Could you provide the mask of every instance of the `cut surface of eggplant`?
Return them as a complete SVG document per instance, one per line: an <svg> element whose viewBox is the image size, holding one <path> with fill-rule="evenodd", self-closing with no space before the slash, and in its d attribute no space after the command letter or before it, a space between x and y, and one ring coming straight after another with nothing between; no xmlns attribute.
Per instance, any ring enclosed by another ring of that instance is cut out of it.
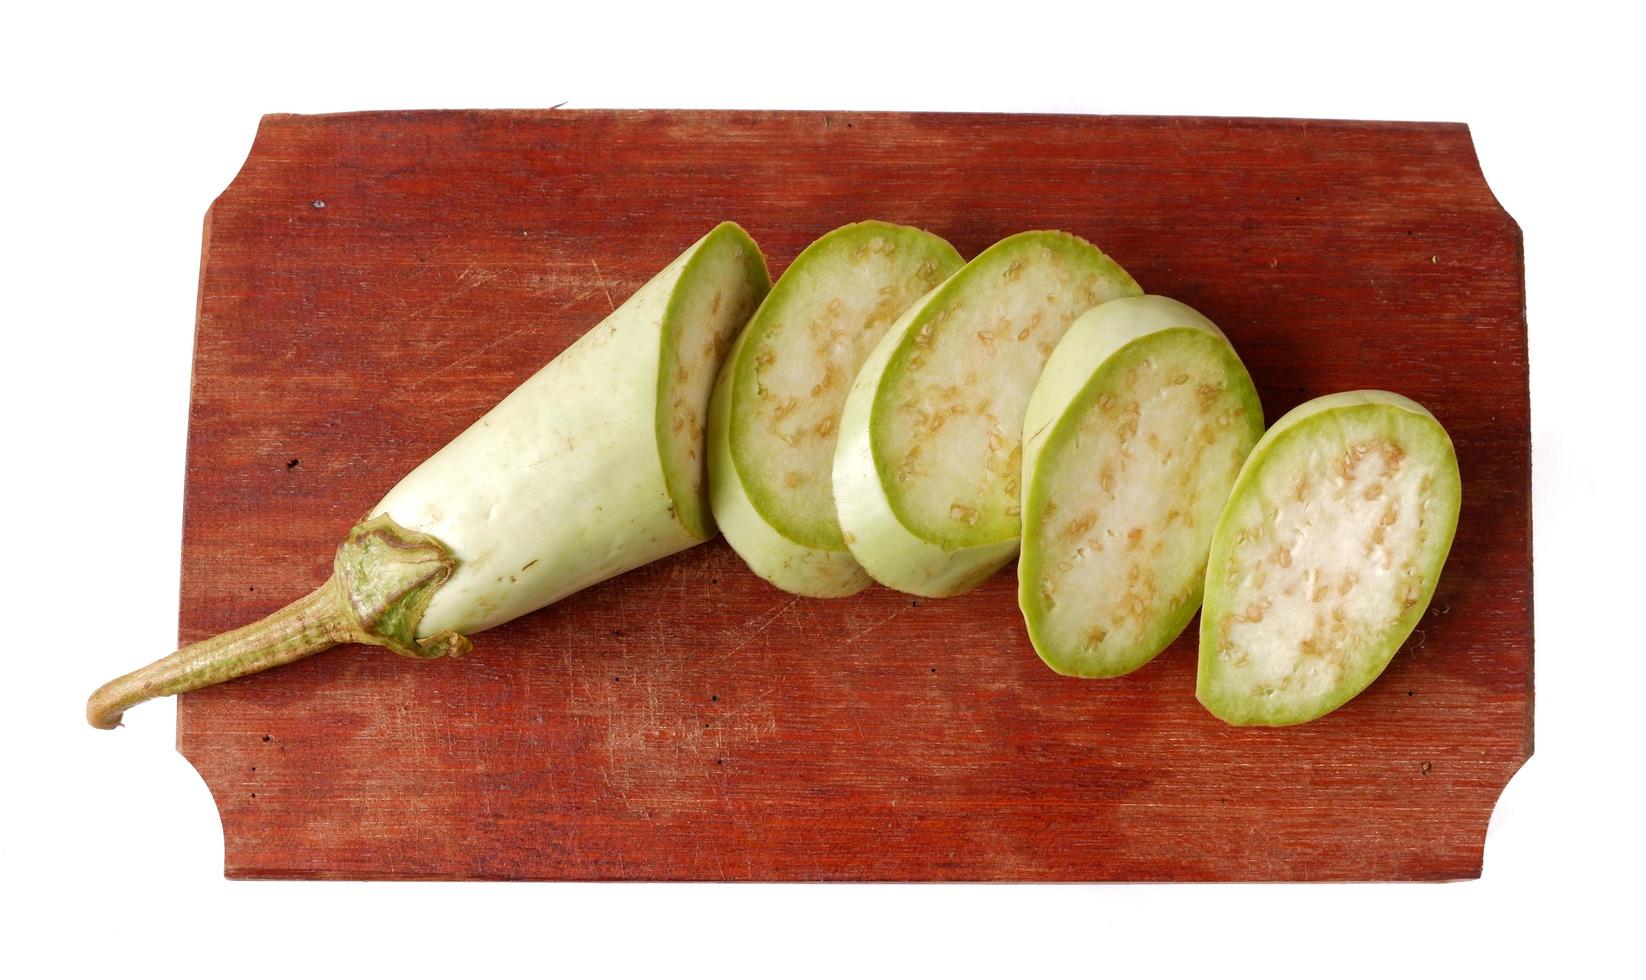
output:
<svg viewBox="0 0 1646 980"><path fill-rule="evenodd" d="M1245 458L1263 433L1262 409L1248 373L1219 329L1194 309L1162 296L1115 299L1079 317L1053 353L1031 398L1025 423L1023 546L1018 568L1020 605L1033 646L1044 662L1060 674L1108 678L1137 669L1164 649L1185 627L1200 604L1208 551L1219 515Z"/></svg>
<svg viewBox="0 0 1646 980"><path fill-rule="evenodd" d="M1313 720L1346 703L1380 675L1428 607L1454 536L1461 500L1461 483L1454 447L1440 423L1418 403L1386 391L1355 391L1313 399L1280 418L1249 456L1221 518L1211 549L1201 627L1197 697L1215 716L1236 725L1289 725Z"/></svg>
<svg viewBox="0 0 1646 980"><path fill-rule="evenodd" d="M782 589L806 596L832 597L854 594L871 581L847 549L836 514L832 483L832 463L841 412L849 388L865 358L905 309L963 265L960 255L944 240L919 229L867 220L836 229L809 245L783 273L750 321L721 370L712 405L709 438L711 501L721 532L754 572Z"/></svg>
<svg viewBox="0 0 1646 980"><path fill-rule="evenodd" d="M874 579L890 587L923 596L949 596L972 589L1016 555L1019 538L1023 417L1029 396L1052 350L1077 316L1106 301L1142 292L1126 272L1092 244L1066 233L1040 231L1017 234L994 244L905 312L867 359L847 397L834 459L834 487L843 536L853 555Z"/></svg>

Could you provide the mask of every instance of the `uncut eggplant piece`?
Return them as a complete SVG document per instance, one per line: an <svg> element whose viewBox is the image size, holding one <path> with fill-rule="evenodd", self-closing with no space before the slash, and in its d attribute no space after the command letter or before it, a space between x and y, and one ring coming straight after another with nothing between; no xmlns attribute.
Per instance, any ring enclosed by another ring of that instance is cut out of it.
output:
<svg viewBox="0 0 1646 980"><path fill-rule="evenodd" d="M904 310L965 263L949 243L920 229L869 220L833 230L808 246L779 278L739 338L721 370L710 409L709 446L710 501L724 537L756 574L788 592L815 597L848 596L869 585L870 579L848 550L837 518L832 488L832 460L841 412L849 388L865 358Z"/></svg>
<svg viewBox="0 0 1646 980"><path fill-rule="evenodd" d="M1212 714L1233 725L1292 725L1319 718L1346 703L1380 675L1428 607L1453 540L1461 502L1461 482L1453 443L1438 421L1418 403L1388 391L1353 391L1313 399L1287 413L1264 436L1246 462L1218 524L1209 560L1201 625L1197 697Z"/></svg>
<svg viewBox="0 0 1646 980"><path fill-rule="evenodd" d="M202 641L103 686L88 700L87 718L96 728L116 728L123 711L150 698L189 691L300 659L343 642L373 643L417 659L461 655L471 647L467 636L556 601L582 588L707 540L716 529L707 503L704 432L710 392L724 354L771 285L760 250L741 228L727 221L696 242L617 309L404 479L348 533L336 554L332 577L314 592L254 624Z"/></svg>
<svg viewBox="0 0 1646 980"><path fill-rule="evenodd" d="M870 354L847 397L834 459L834 490L843 536L854 557L874 579L889 587L920 596L950 597L975 587L1012 559L1019 547L1022 424L1029 396L1052 350L1078 315L1109 300L1142 293L1124 269L1087 241L1061 232L1035 231L1011 236L991 246L907 311Z"/></svg>
<svg viewBox="0 0 1646 980"><path fill-rule="evenodd" d="M1200 313L1175 300L1152 295L1107 302L1078 318L1053 353L1028 405L1024 429L1023 544L1018 566L1020 607L1036 654L1058 674L1108 678L1136 670L1179 636L1199 606L1213 531L1240 468L1263 432L1262 408L1248 373L1222 332Z"/></svg>

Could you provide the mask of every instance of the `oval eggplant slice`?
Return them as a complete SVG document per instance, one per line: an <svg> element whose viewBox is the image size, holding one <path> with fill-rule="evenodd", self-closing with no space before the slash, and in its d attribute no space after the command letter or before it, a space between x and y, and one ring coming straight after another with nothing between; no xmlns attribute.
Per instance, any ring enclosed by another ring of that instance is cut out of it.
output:
<svg viewBox="0 0 1646 980"><path fill-rule="evenodd" d="M1077 319L1053 353L1028 405L1024 440L1023 547L1019 565L1019 601L1034 649L1052 670L1077 677L1112 677L1135 670L1158 654L1184 629L1200 604L1208 552L1216 523L1244 460L1263 433L1262 409L1248 373L1218 327L1190 307L1159 295L1107 302Z"/></svg>
<svg viewBox="0 0 1646 980"><path fill-rule="evenodd" d="M862 590L871 580L848 551L836 516L831 473L835 442L845 397L864 360L904 310L965 263L945 240L918 229L867 220L836 229L809 245L788 267L744 329L720 373L710 410L709 447L710 497L716 519L727 540L755 573L788 592L817 597L840 597Z"/></svg>
<svg viewBox="0 0 1646 980"><path fill-rule="evenodd" d="M1386 391L1354 391L1318 398L1293 409L1273 426L1249 456L1221 517L1210 553L1201 626L1197 697L1216 717L1235 725L1291 725L1319 718L1350 700L1380 675L1428 606L1455 533L1462 485L1452 442L1437 420L1417 402Z"/></svg>
<svg viewBox="0 0 1646 980"><path fill-rule="evenodd" d="M1013 558L1019 548L1022 426L1028 398L1051 352L1076 317L1105 301L1142 292L1126 271L1088 242L1065 233L1041 231L1017 234L992 245L904 314L870 355L848 394L834 460L834 490L843 535L855 558L879 583L911 594L936 597L956 595L976 586Z"/></svg>

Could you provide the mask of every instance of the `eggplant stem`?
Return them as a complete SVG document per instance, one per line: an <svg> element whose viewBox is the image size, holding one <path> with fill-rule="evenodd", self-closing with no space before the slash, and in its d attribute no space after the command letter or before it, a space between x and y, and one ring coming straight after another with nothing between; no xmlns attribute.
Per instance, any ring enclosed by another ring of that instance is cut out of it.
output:
<svg viewBox="0 0 1646 980"><path fill-rule="evenodd" d="M92 726L105 730L117 727L125 710L153 698L184 693L293 662L346 642L361 642L368 639L354 622L345 599L334 576L318 589L261 620L184 647L163 658L105 684L88 699L87 718Z"/></svg>
<svg viewBox="0 0 1646 980"><path fill-rule="evenodd" d="M458 564L448 548L432 536L404 529L384 514L352 527L337 551L333 575L321 587L260 621L184 647L164 658L103 685L87 701L87 720L99 730L117 728L125 710L152 698L188 692L292 662L347 642L386 646L404 656L419 659L464 655L471 646L467 638L450 630L419 638L418 626L435 592L446 582Z"/></svg>

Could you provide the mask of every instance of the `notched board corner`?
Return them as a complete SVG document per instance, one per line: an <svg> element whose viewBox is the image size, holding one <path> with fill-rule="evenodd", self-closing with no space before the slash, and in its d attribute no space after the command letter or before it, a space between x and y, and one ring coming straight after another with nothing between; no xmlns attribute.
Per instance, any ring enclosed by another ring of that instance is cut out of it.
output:
<svg viewBox="0 0 1646 980"><path fill-rule="evenodd" d="M1518 774L1522 772L1534 753L1532 743L1531 723L1529 716L1524 754L1508 771L1489 799L1483 815L1479 821L1478 834L1471 836L1471 840L1478 840L1475 860L1474 873L1469 877L1476 878L1481 877L1484 864L1485 847L1489 836L1491 822L1509 786Z"/></svg>
<svg viewBox="0 0 1646 980"><path fill-rule="evenodd" d="M213 211L241 186L257 160L266 153L273 131L288 121L299 117L286 113L271 113L260 116L251 143L240 166L207 208L205 217L206 239L208 244Z"/></svg>
<svg viewBox="0 0 1646 980"><path fill-rule="evenodd" d="M219 786L214 783L207 769L193 753L184 711L184 701L188 695L181 695L175 699L176 728L175 750L187 763L207 790L218 818L219 844L224 879L236 877L231 871L228 858L228 829L223 798L219 791Z"/></svg>
<svg viewBox="0 0 1646 980"><path fill-rule="evenodd" d="M1468 173L1477 180L1487 199L1501 216L1522 255L1521 267L1523 276L1524 263L1523 259L1524 235L1521 226L1493 189L1489 180L1486 176L1472 128L1466 124L1459 124L1462 130L1461 137L1468 154L1466 162Z"/></svg>

